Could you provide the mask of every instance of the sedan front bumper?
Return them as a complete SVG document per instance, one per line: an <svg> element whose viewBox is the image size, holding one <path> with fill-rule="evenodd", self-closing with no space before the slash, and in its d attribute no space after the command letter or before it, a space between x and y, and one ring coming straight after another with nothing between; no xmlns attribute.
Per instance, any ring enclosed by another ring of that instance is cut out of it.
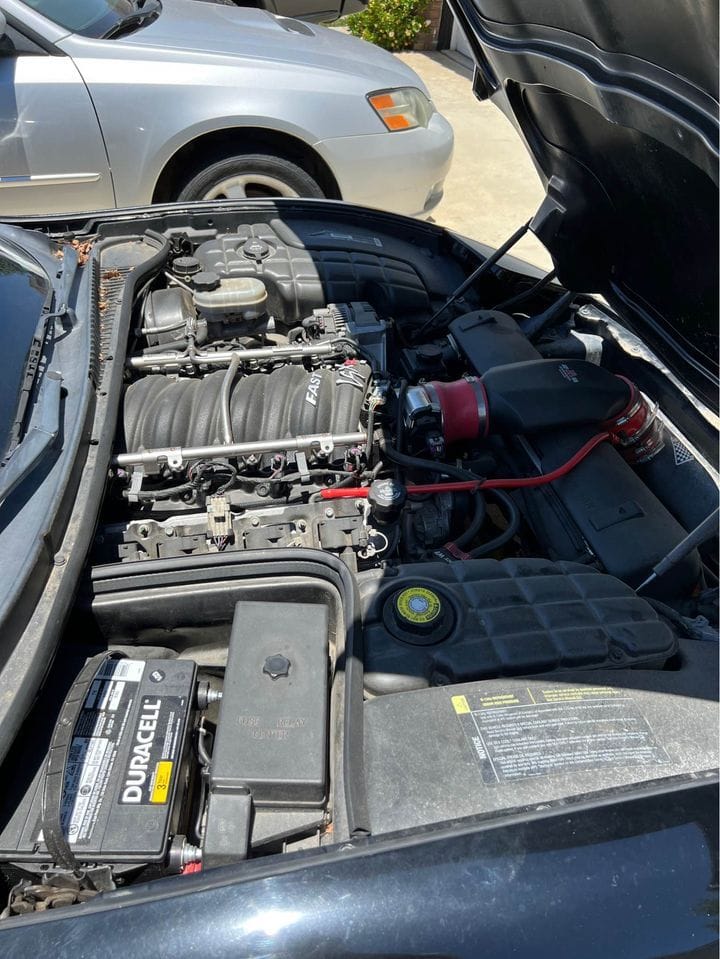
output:
<svg viewBox="0 0 720 959"><path fill-rule="evenodd" d="M391 133L386 132L370 135L326 139L315 144L315 148L332 170L338 183L342 199L360 205L368 206L410 216L428 216L442 199L442 185L452 160L454 137L452 127L440 113L434 113L428 127Z"/></svg>

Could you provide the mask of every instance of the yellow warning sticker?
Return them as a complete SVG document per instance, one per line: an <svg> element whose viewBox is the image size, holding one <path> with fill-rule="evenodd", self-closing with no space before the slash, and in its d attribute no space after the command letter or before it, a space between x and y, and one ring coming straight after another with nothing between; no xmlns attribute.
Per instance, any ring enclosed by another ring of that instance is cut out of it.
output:
<svg viewBox="0 0 720 959"><path fill-rule="evenodd" d="M470 708L467 700L464 695L456 695L451 697L451 700L456 713L459 715L470 713Z"/></svg>
<svg viewBox="0 0 720 959"><path fill-rule="evenodd" d="M397 609L401 616L409 622L417 624L425 624L430 623L438 617L441 611L441 602L439 596L430 589L423 587L408 587L398 595L396 602Z"/></svg>
<svg viewBox="0 0 720 959"><path fill-rule="evenodd" d="M173 765L173 761L160 761L156 765L154 782L150 798L150 802L154 804L165 804L168 800Z"/></svg>

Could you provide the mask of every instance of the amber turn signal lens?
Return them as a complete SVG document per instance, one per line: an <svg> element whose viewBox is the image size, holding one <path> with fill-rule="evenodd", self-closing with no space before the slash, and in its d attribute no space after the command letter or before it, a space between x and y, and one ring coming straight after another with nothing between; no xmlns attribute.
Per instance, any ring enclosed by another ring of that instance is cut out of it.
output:
<svg viewBox="0 0 720 959"><path fill-rule="evenodd" d="M433 105L422 92L413 88L401 88L394 90L378 92L368 95L368 101L389 131L394 131L406 130L427 125L434 110Z"/></svg>

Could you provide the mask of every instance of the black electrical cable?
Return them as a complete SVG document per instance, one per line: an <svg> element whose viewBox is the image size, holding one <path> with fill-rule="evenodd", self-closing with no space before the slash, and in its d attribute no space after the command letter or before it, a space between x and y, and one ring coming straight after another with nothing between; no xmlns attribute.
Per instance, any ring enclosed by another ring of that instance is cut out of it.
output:
<svg viewBox="0 0 720 959"><path fill-rule="evenodd" d="M523 302L542 289L557 276L556 271L553 269L530 287L520 292L497 304L491 308L494 311L499 311L506 310Z"/></svg>
<svg viewBox="0 0 720 959"><path fill-rule="evenodd" d="M469 554L471 558L480 558L499 549L507 544L516 534L520 526L521 518L519 510L509 494L500 489L488 489L502 505L507 513L508 524L504 530L496 537L471 550Z"/></svg>
<svg viewBox="0 0 720 959"><path fill-rule="evenodd" d="M395 552L399 545L401 533L399 523L396 523L393 528L392 532L388 538L388 544L387 548L381 551L382 559L389 559Z"/></svg>
<svg viewBox="0 0 720 959"><path fill-rule="evenodd" d="M465 546L472 542L479 532L483 525L486 517L486 505L484 496L480 491L476 491L473 495L474 505L474 513L472 521L465 531L458 537L454 541L454 546L459 549L464 549Z"/></svg>
<svg viewBox="0 0 720 959"><path fill-rule="evenodd" d="M404 379L400 381L397 396L397 407L395 429L395 442L398 450L402 451L403 434L404 428L403 405L408 386L408 381Z"/></svg>
<svg viewBox="0 0 720 959"><path fill-rule="evenodd" d="M334 337L331 342L334 344L347 344L355 354L365 361L376 375L385 375L387 371L380 370L374 357L359 345L356 341L349 337L344 336Z"/></svg>
<svg viewBox="0 0 720 959"><path fill-rule="evenodd" d="M463 481L469 480L477 481L478 477L471 472L451 464L429 461L401 453L381 440L381 448L386 457L397 465L412 469L420 469L435 473L452 476ZM474 494L475 510L472 522L466 531L455 541L454 545L461 549L475 537L480 530L484 522L486 513L484 496L478 491Z"/></svg>
<svg viewBox="0 0 720 959"><path fill-rule="evenodd" d="M229 478L215 491L216 495L225 494L238 480L238 471L229 461L217 460L200 460L188 469L188 479L200 489L203 483L222 474L229 474Z"/></svg>
<svg viewBox="0 0 720 959"><path fill-rule="evenodd" d="M396 401L395 436L395 441L398 451L402 451L404 427L404 412L403 408L405 396L408 388L408 381L402 378L398 389ZM395 475L398 482L402 482L402 475L399 467L396 463Z"/></svg>
<svg viewBox="0 0 720 959"><path fill-rule="evenodd" d="M196 482L188 482L176 486L153 490L140 490L135 494L139 500L162 500L176 497L188 492L196 492L198 488ZM124 491L124 495L127 495L127 491Z"/></svg>
<svg viewBox="0 0 720 959"><path fill-rule="evenodd" d="M356 472L350 472L349 474L344 476L338 481L328 486L324 487L324 489L336 489L359 483L359 474ZM321 491L318 491L311 494L308 502L317 502L321 501ZM337 473L343 473L347 471L338 470Z"/></svg>
<svg viewBox="0 0 720 959"><path fill-rule="evenodd" d="M307 474L301 474L300 472L290 473L274 478L270 478L269 481L276 482L293 482L299 480L305 475L312 477L333 476L339 475L344 479L355 477L355 471L352 471L339 468L320 468L308 470Z"/></svg>
<svg viewBox="0 0 720 959"><path fill-rule="evenodd" d="M478 482L480 478L470 471L454 465L436 461L427 460L417 457L410 456L402 453L390 446L382 439L380 445L382 452L395 464L411 469L418 469L438 474L443 474L454 477L462 481L471 481Z"/></svg>

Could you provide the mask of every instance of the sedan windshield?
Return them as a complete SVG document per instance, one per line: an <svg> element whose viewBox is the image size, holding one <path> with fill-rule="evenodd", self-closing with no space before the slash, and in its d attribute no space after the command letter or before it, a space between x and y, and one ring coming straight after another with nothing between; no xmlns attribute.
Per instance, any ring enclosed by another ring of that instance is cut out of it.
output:
<svg viewBox="0 0 720 959"><path fill-rule="evenodd" d="M34 336L50 289L50 283L48 277L36 262L14 248L0 243L0 314L3 318L6 329L3 344L3 375L0 381L0 462L4 459L17 438L17 424L19 407L25 381L27 363Z"/></svg>
<svg viewBox="0 0 720 959"><path fill-rule="evenodd" d="M102 37L118 22L137 11L137 5L131 0L25 0L26 4L50 20L71 32L90 37Z"/></svg>

